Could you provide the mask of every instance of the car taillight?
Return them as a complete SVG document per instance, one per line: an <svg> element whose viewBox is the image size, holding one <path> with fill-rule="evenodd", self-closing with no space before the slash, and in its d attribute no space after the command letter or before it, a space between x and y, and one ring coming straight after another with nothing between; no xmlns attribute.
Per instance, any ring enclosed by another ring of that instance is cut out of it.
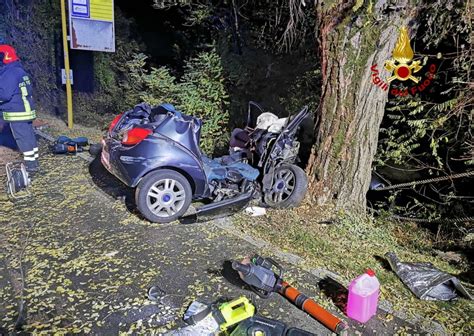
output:
<svg viewBox="0 0 474 336"><path fill-rule="evenodd" d="M117 115L113 120L110 125L108 131L111 132L119 121L123 114L124 113Z"/></svg>
<svg viewBox="0 0 474 336"><path fill-rule="evenodd" d="M124 145L135 145L139 143L152 133L152 131L153 130L136 127L128 131L125 135L122 141L123 146Z"/></svg>

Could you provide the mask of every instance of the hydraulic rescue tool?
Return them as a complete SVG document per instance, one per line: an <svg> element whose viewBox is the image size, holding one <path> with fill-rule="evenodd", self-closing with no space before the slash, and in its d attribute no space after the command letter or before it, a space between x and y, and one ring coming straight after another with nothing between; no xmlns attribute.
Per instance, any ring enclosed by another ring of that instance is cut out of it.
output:
<svg viewBox="0 0 474 336"><path fill-rule="evenodd" d="M18 199L30 196L29 188L31 181L25 166L23 163L15 162L10 162L5 165L7 180L7 192L10 197L14 199Z"/></svg>
<svg viewBox="0 0 474 336"><path fill-rule="evenodd" d="M255 312L255 306L245 297L241 297L237 299L219 304L206 304L196 301L192 302L185 313L183 319L189 326L168 333L165 335L182 336L212 336L222 332L225 333L231 327L253 316Z"/></svg>
<svg viewBox="0 0 474 336"><path fill-rule="evenodd" d="M248 284L256 294L263 298L268 298L272 292L277 292L301 309L310 315L329 329L334 332L339 334L346 329L346 325L342 321L320 306L316 302L300 292L282 279L283 271L282 267L270 258L265 258L257 255L249 260L244 260L243 262L233 261L232 265L233 269L238 271L240 276L244 282ZM274 268L278 272L274 273Z"/></svg>

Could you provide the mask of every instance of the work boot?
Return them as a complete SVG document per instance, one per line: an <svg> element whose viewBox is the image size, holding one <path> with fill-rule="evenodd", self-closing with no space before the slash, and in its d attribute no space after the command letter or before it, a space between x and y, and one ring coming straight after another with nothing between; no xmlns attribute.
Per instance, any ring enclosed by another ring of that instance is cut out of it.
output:
<svg viewBox="0 0 474 336"><path fill-rule="evenodd" d="M40 169L38 160L25 160L24 162L26 170L29 174L34 174L38 172L39 172Z"/></svg>

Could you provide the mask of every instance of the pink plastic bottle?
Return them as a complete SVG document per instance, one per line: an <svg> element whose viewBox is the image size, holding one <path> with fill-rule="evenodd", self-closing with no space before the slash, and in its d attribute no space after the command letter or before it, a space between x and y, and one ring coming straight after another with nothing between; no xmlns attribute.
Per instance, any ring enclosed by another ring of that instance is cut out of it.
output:
<svg viewBox="0 0 474 336"><path fill-rule="evenodd" d="M367 322L370 318L376 314L380 287L380 284L373 270L368 269L365 273L361 275L352 281L349 286L349 290L347 308L347 316L362 323Z"/></svg>

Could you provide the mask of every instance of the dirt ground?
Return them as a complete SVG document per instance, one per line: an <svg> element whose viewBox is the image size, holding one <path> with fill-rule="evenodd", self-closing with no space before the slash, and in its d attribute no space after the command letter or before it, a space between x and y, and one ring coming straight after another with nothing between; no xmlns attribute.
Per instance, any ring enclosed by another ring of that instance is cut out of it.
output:
<svg viewBox="0 0 474 336"><path fill-rule="evenodd" d="M0 166L3 167L6 163L19 160L21 157L19 153L9 148L2 146L0 146ZM2 173L4 173L4 171L2 168Z"/></svg>

